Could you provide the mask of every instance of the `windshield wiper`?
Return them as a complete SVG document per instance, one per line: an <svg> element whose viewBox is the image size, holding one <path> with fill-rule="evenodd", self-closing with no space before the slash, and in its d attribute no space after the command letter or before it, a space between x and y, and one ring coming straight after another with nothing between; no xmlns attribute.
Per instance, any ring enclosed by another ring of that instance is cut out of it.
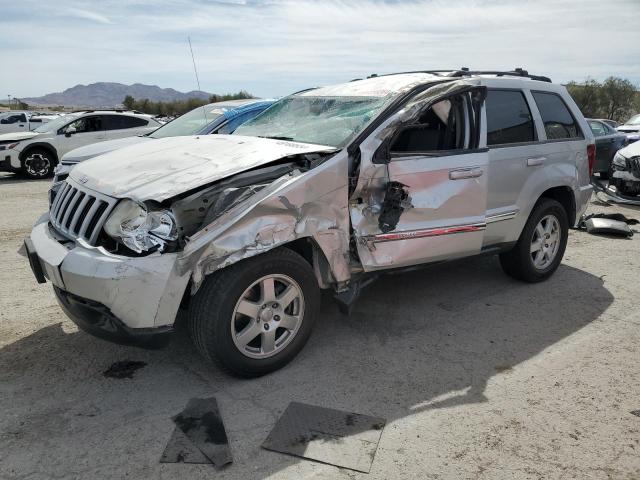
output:
<svg viewBox="0 0 640 480"><path fill-rule="evenodd" d="M294 141L294 138L292 137L280 136L259 136L259 138L265 138L278 140L293 141Z"/></svg>

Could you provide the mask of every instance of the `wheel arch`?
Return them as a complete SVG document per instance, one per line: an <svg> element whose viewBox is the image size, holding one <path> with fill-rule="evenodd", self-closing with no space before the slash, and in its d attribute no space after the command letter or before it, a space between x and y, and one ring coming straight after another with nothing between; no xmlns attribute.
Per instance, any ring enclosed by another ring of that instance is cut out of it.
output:
<svg viewBox="0 0 640 480"><path fill-rule="evenodd" d="M568 218L570 227L576 224L576 199L573 190L567 186L558 186L547 189L543 192L538 199L538 201L543 198L549 198L558 201L564 208Z"/></svg>
<svg viewBox="0 0 640 480"><path fill-rule="evenodd" d="M44 142L36 142L26 146L21 152L19 157L21 162L25 159L29 152L37 148L46 150L52 154L55 164L59 163L59 160L56 149L51 144Z"/></svg>
<svg viewBox="0 0 640 480"><path fill-rule="evenodd" d="M327 289L337 282L334 270L325 251L331 246L326 243L332 239L318 238L311 236L303 236L273 245L272 247L258 250L252 250L240 249L244 255L227 257L222 263L212 268L208 268L206 263L197 262L193 269L181 303L183 307L188 306L190 297L196 294L206 277L222 270L237 263L250 260L252 258L271 252L276 249L288 249L300 255L313 269L318 285L322 289Z"/></svg>

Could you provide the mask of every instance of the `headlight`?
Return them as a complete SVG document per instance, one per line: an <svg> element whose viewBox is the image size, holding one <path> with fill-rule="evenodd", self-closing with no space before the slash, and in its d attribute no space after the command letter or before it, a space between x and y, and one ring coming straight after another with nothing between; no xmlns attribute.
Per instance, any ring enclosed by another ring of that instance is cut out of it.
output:
<svg viewBox="0 0 640 480"><path fill-rule="evenodd" d="M612 163L615 168L622 170L622 169L626 169L626 158L623 156L618 152L617 152L614 157Z"/></svg>
<svg viewBox="0 0 640 480"><path fill-rule="evenodd" d="M0 145L0 150L7 150L15 148L19 143L20 142L6 142L1 144Z"/></svg>
<svg viewBox="0 0 640 480"><path fill-rule="evenodd" d="M162 252L167 241L177 240L177 230L174 218L170 211L166 210L156 211L148 211L146 207L131 200L123 200L118 204L105 223L104 229L107 234L137 253L147 252L157 249Z"/></svg>

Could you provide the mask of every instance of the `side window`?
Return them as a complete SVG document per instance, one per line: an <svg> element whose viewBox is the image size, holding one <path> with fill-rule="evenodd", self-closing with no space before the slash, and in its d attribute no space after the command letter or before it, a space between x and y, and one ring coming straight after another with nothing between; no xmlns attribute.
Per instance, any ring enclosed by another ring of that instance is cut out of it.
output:
<svg viewBox="0 0 640 480"><path fill-rule="evenodd" d="M531 92L534 98L540 112L545 128L547 138L551 140L560 139L583 138L582 134L568 108L560 96L554 93L542 92Z"/></svg>
<svg viewBox="0 0 640 480"><path fill-rule="evenodd" d="M397 131L390 147L390 153L397 156L430 152L447 151L447 152L468 149L470 144L470 124L476 122L470 122L472 113L470 94L465 93L438 102L421 114L416 123L402 127Z"/></svg>
<svg viewBox="0 0 640 480"><path fill-rule="evenodd" d="M501 90L488 90L485 106L487 121L487 146L531 142L536 140L534 124L530 110L525 97L521 91Z"/></svg>
<svg viewBox="0 0 640 480"><path fill-rule="evenodd" d="M254 117L262 111L258 110L254 110L237 116L233 118L217 130L217 132L213 132L211 133L226 134L231 134L235 129L241 125Z"/></svg>
<svg viewBox="0 0 640 480"><path fill-rule="evenodd" d="M103 131L103 126L102 117L98 116L88 116L76 120L64 128L64 133L86 133L98 131Z"/></svg>
<svg viewBox="0 0 640 480"><path fill-rule="evenodd" d="M141 118L123 115L106 115L106 130L115 130L133 128L146 126L149 122L145 119Z"/></svg>
<svg viewBox="0 0 640 480"><path fill-rule="evenodd" d="M595 136L597 137L606 135L607 133L606 127L601 123L596 121L590 121L589 124L590 128Z"/></svg>
<svg viewBox="0 0 640 480"><path fill-rule="evenodd" d="M26 122L26 115L24 114L17 114L15 115L11 115L2 121L3 124L13 124L21 122Z"/></svg>

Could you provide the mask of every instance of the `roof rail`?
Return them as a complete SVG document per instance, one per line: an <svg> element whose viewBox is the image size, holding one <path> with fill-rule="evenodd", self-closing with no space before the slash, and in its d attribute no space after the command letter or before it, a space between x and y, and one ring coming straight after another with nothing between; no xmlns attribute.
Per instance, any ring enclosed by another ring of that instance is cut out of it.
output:
<svg viewBox="0 0 640 480"><path fill-rule="evenodd" d="M92 113L98 111L125 113L143 114L145 113L137 110L122 109L110 108L96 108L94 109L84 109L74 110L70 112L73 113Z"/></svg>
<svg viewBox="0 0 640 480"><path fill-rule="evenodd" d="M458 77L478 75L486 75L507 76L513 76L529 78L533 80L541 81L551 83L551 79L549 77L529 74L528 71L518 67L511 71L472 71L467 67L461 67L461 68L448 74L451 77Z"/></svg>

